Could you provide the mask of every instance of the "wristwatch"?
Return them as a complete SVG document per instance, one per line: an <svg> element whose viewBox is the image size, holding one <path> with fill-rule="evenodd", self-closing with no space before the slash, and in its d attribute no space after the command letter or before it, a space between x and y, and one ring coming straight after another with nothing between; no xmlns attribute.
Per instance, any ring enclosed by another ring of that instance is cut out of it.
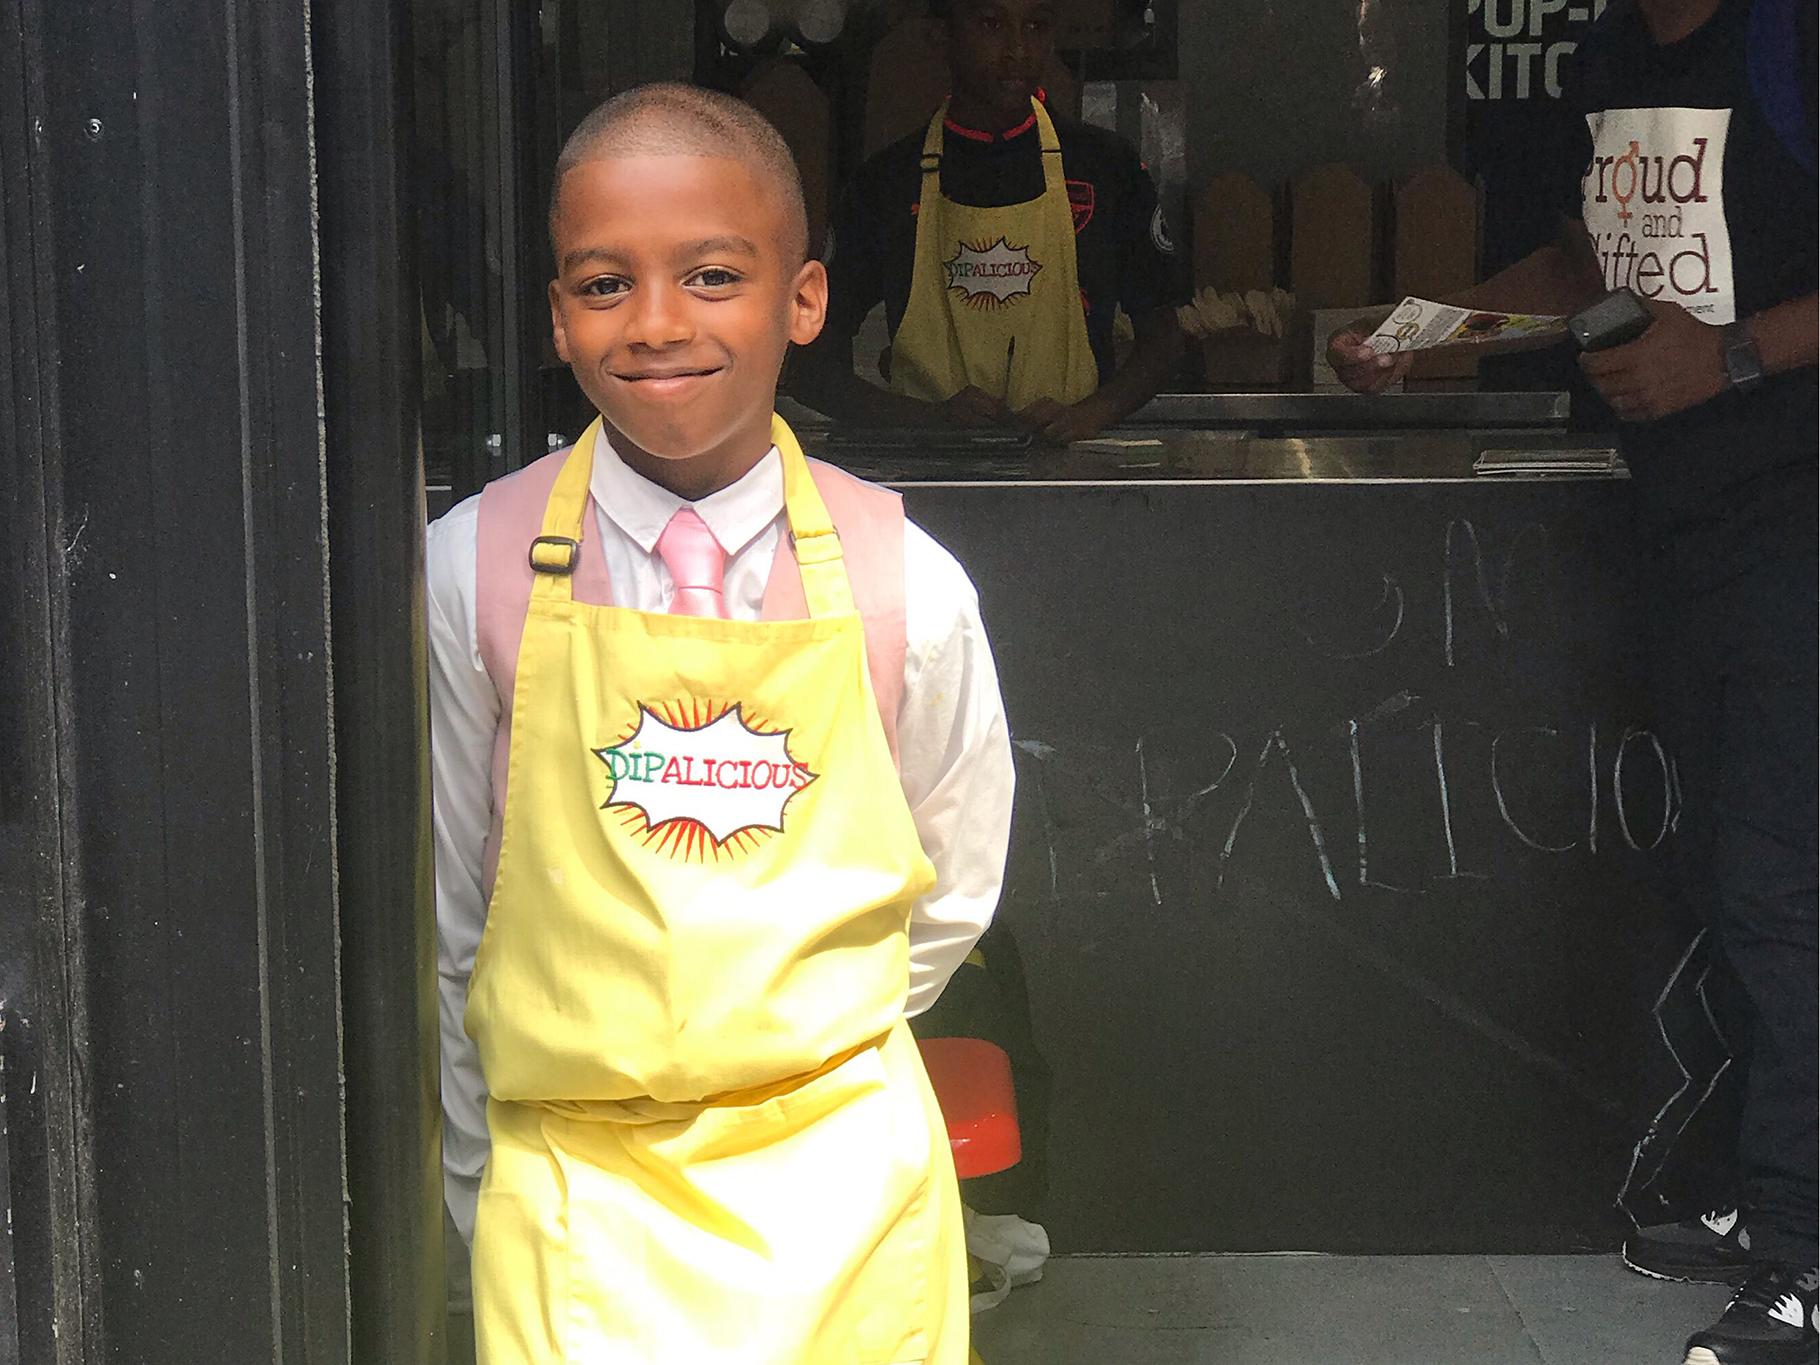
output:
<svg viewBox="0 0 1820 1365"><path fill-rule="evenodd" d="M1721 339L1723 362L1732 388L1743 391L1749 391L1759 386L1764 378L1762 360L1758 346L1750 331L1748 322L1740 320L1723 325Z"/></svg>

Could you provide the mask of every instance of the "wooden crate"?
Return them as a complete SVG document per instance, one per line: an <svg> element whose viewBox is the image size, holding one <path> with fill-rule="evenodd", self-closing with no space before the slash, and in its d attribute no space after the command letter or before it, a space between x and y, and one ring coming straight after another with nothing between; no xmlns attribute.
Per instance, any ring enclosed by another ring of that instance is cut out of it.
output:
<svg viewBox="0 0 1820 1365"><path fill-rule="evenodd" d="M1268 290L1276 286L1276 208L1273 196L1245 174L1229 173L1215 177L1193 199L1194 281L1197 290L1208 287L1224 291Z"/></svg>
<svg viewBox="0 0 1820 1365"><path fill-rule="evenodd" d="M1446 165L1434 165L1415 171L1396 187L1394 199L1393 293L1397 299L1408 295L1437 300L1455 295L1478 281L1481 197L1476 187ZM1474 354L1457 352L1416 358L1409 377L1417 381L1472 378L1477 372L1478 359Z"/></svg>
<svg viewBox="0 0 1820 1365"><path fill-rule="evenodd" d="M1269 338L1234 334L1209 339L1202 346L1207 383L1216 388L1307 382L1335 384L1324 362L1326 335L1335 328L1407 294L1436 299L1454 296L1477 281L1482 207L1478 189L1445 165L1425 167L1408 176L1386 195L1347 167L1334 164L1315 168L1286 189L1287 211L1270 189L1241 173L1225 173L1208 182L1193 198L1194 286L1241 293L1280 284L1277 238L1286 220L1289 234L1287 287L1298 302L1294 335L1281 356L1270 354ZM1411 379L1459 381L1476 374L1476 356L1455 354L1417 359Z"/></svg>
<svg viewBox="0 0 1820 1365"><path fill-rule="evenodd" d="M1292 184L1291 195L1290 289L1304 308L1366 307L1375 301L1376 222L1373 189L1347 166L1330 163L1316 168Z"/></svg>

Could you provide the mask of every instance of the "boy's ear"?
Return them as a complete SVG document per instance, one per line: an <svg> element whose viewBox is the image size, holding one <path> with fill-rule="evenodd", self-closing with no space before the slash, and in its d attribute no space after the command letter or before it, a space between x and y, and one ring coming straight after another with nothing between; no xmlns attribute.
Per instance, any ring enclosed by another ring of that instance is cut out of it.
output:
<svg viewBox="0 0 1820 1365"><path fill-rule="evenodd" d="M553 279L548 286L548 297L551 311L553 343L556 353L565 364L570 362L565 328L560 303L559 281Z"/></svg>
<svg viewBox="0 0 1820 1365"><path fill-rule="evenodd" d="M795 345L807 345L819 335L825 322L828 304L829 288L826 268L820 260L810 259L804 263L795 280L789 306L788 340Z"/></svg>

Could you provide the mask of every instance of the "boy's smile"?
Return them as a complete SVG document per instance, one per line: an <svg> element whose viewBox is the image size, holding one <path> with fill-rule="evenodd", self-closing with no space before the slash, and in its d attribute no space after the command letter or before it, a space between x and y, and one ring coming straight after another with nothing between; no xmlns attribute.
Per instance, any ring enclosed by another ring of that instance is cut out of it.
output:
<svg viewBox="0 0 1820 1365"><path fill-rule="evenodd" d="M696 155L643 155L585 160L565 174L551 228L559 273L549 289L555 346L615 435L615 448L634 470L685 497L696 498L734 482L768 451L777 377L788 343L806 344L819 332L826 306L826 273L818 262L801 263L781 191L766 186L742 161Z"/></svg>

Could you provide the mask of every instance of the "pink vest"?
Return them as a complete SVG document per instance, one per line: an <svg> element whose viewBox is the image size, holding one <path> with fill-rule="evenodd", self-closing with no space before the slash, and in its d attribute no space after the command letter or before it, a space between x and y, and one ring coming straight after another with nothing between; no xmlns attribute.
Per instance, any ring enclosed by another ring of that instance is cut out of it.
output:
<svg viewBox="0 0 1820 1365"><path fill-rule="evenodd" d="M492 823L485 850L484 888L491 895L505 801L517 659L534 575L528 560L530 543L540 534L548 498L569 451L564 448L486 486L481 494L477 530L476 620L479 654L502 702L492 756ZM894 762L897 757L896 718L902 694L905 653L904 584L904 521L901 496L812 459L809 470L839 534L855 604L863 620L868 668L884 731ZM781 536L762 604L761 620L801 619L808 614L791 537ZM590 497L573 584L574 601L611 606L612 598L597 532L599 508Z"/></svg>

